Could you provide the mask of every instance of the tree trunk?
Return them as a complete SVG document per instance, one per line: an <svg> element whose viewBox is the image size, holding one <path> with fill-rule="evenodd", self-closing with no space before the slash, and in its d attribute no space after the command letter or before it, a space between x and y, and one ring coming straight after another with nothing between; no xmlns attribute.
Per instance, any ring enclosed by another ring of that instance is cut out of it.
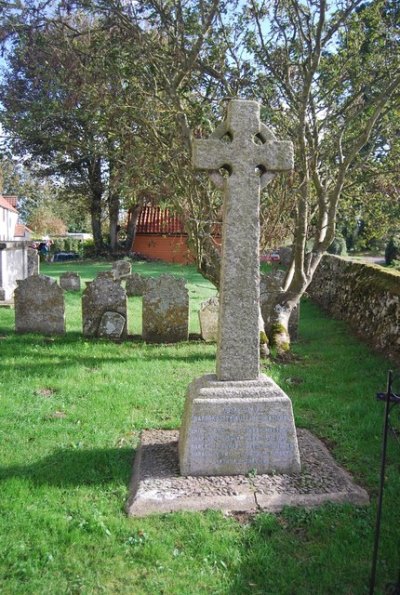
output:
<svg viewBox="0 0 400 595"><path fill-rule="evenodd" d="M113 192L110 189L109 200L109 217L110 239L110 248L111 252L115 252L118 247L118 228L119 214L120 202L118 194Z"/></svg>
<svg viewBox="0 0 400 595"><path fill-rule="evenodd" d="M221 256L220 251L216 246L211 236L203 239L202 246L202 251L198 265L199 272L219 289L220 283L220 270Z"/></svg>
<svg viewBox="0 0 400 595"><path fill-rule="evenodd" d="M129 209L128 223L127 228L127 235L125 245L126 253L133 252L134 241L135 239L138 219L145 199L140 199L134 206Z"/></svg>
<svg viewBox="0 0 400 595"><path fill-rule="evenodd" d="M97 253L100 253L104 248L102 233L102 206L103 184L101 174L101 158L94 158L88 165L88 174L90 193L90 208L91 224L95 249Z"/></svg>

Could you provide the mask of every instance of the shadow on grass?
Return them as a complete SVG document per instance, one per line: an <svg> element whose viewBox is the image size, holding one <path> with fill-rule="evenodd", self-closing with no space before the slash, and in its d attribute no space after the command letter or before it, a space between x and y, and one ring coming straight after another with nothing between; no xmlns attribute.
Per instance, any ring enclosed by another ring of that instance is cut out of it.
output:
<svg viewBox="0 0 400 595"><path fill-rule="evenodd" d="M69 449L58 449L52 454L34 463L26 465L18 465L6 467L0 467L0 481L15 478L27 479L36 485L48 485L60 487L90 485L103 485L108 483L129 485L131 475L134 455L134 448L116 448L114 449L95 449L91 450Z"/></svg>
<svg viewBox="0 0 400 595"><path fill-rule="evenodd" d="M59 368L62 357L62 368L75 367L98 368L103 364L132 364L137 360L150 362L155 361L174 361L189 364L202 361L215 362L215 353L204 353L204 342L198 341L168 344L147 344L142 341L131 341L111 342L107 340L83 338L79 333L71 333L67 336L49 337L38 334L26 334L22 335L14 334L0 336L2 355L4 359L0 361L0 370L9 370L9 364L6 360L7 356L13 357L13 372L42 376L45 373L51 373ZM18 364L18 358L22 358L22 363ZM31 363L28 358L33 358Z"/></svg>

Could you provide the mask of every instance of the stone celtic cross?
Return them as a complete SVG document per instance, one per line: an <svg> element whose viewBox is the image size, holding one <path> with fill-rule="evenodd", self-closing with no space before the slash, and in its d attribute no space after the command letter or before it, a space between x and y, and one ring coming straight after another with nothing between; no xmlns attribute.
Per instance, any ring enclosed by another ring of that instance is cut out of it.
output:
<svg viewBox="0 0 400 595"><path fill-rule="evenodd" d="M293 166L293 147L290 141L277 141L271 130L260 121L260 105L255 101L233 100L228 103L227 117L208 140L193 140L192 164L197 169L210 171L216 184L224 187L224 208L223 219L219 323L217 349L217 380L254 380L259 378L259 219L260 190L274 177L276 172L291 170ZM226 178L219 174L221 168L227 173Z"/></svg>

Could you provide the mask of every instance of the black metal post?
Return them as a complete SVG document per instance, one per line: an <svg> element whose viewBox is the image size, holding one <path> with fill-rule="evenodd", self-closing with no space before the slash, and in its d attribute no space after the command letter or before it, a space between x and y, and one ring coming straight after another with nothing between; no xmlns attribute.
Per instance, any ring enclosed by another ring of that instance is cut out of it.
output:
<svg viewBox="0 0 400 595"><path fill-rule="evenodd" d="M374 542L372 565L370 584L370 595L374 594L376 578L376 572L379 544L382 509L383 495L385 475L386 457L387 446L388 424L392 391L392 380L393 374L391 370L388 372L387 385L387 391L385 397L385 408L383 434L383 439L381 460L380 481L378 501L376 520ZM382 395L377 397L382 399Z"/></svg>

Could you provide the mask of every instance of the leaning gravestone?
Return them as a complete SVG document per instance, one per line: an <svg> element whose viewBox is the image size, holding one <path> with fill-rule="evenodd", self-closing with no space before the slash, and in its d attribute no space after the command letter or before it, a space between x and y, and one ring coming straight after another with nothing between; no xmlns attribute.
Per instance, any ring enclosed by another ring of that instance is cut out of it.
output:
<svg viewBox="0 0 400 595"><path fill-rule="evenodd" d="M182 475L227 475L246 474L253 470L259 473L292 473L300 470L300 458L291 402L288 396L269 378L259 373L259 210L260 190L273 178L274 172L289 170L293 167L293 148L291 142L278 142L270 130L260 122L260 105L255 101L235 100L229 103L226 120L217 128L210 140L193 140L193 163L195 168L211 171L215 182L224 188L224 203L219 322L216 375L207 375L193 381L188 390L179 441L180 470ZM229 175L224 179L218 172L222 167Z"/></svg>
<svg viewBox="0 0 400 595"><path fill-rule="evenodd" d="M185 280L171 275L162 275L156 278L149 278L146 280L145 289L143 296L142 311L142 336L145 341L152 343L172 343L188 340L189 314L189 298L188 291L185 285Z"/></svg>
<svg viewBox="0 0 400 595"><path fill-rule="evenodd" d="M145 285L145 281L146 281L144 277L138 273L132 273L126 277L126 282L125 286L126 292L128 297L137 296L142 296L144 291Z"/></svg>
<svg viewBox="0 0 400 595"><path fill-rule="evenodd" d="M46 334L65 334L65 315L64 292L54 279L43 275L35 275L22 280L17 280L17 287L14 292L15 312L15 328L16 332L22 333L34 332Z"/></svg>
<svg viewBox="0 0 400 595"><path fill-rule="evenodd" d="M127 276L131 274L131 263L128 261L122 260L118 260L120 261L115 261L112 265L112 272L114 276L115 280L120 280L127 277Z"/></svg>
<svg viewBox="0 0 400 595"><path fill-rule="evenodd" d="M91 282L87 284L82 296L82 313L83 335L87 337L104 337L112 339L126 338L127 334L127 304L126 293L118 281L116 281L109 275L100 274Z"/></svg>
<svg viewBox="0 0 400 595"><path fill-rule="evenodd" d="M81 280L79 274L74 272L65 272L60 275L60 285L64 290L69 291L75 291L79 292L81 287Z"/></svg>

